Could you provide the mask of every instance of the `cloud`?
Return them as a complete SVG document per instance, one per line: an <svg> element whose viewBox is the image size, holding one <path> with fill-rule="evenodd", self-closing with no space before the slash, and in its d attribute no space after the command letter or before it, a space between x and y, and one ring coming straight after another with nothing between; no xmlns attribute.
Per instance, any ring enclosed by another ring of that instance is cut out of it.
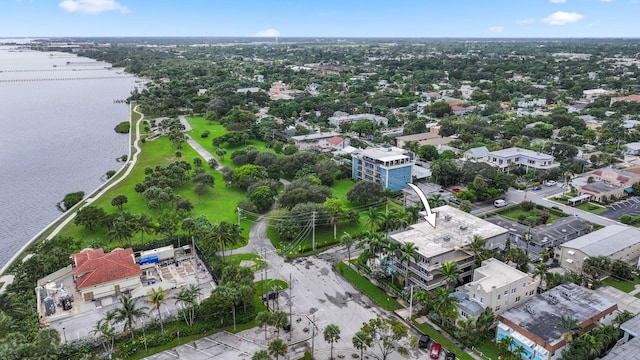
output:
<svg viewBox="0 0 640 360"><path fill-rule="evenodd" d="M504 30L504 26L493 26L489 28L489 30L490 32L499 33L503 31Z"/></svg>
<svg viewBox="0 0 640 360"><path fill-rule="evenodd" d="M521 25L524 24L531 24L535 22L535 19L533 18L528 19L516 20L516 23Z"/></svg>
<svg viewBox="0 0 640 360"><path fill-rule="evenodd" d="M89 14L97 14L106 11L119 11L122 13L128 13L129 11L127 7L114 0L64 0L59 3L59 5L63 10L74 13L75 12Z"/></svg>
<svg viewBox="0 0 640 360"><path fill-rule="evenodd" d="M582 14L571 12L558 11L541 20L542 21L547 23L551 25L562 25L576 22L584 18Z"/></svg>
<svg viewBox="0 0 640 360"><path fill-rule="evenodd" d="M259 37L276 37L280 36L280 32L275 29L265 29L267 30L262 30L256 33L254 36Z"/></svg>
<svg viewBox="0 0 640 360"><path fill-rule="evenodd" d="M566 3L566 0L550 0L550 2L555 3Z"/></svg>

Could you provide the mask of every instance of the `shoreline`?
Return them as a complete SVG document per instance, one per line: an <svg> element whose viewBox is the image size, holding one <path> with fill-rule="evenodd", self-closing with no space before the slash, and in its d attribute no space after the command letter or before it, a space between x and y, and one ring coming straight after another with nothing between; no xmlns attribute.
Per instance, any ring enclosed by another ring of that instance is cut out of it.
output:
<svg viewBox="0 0 640 360"><path fill-rule="evenodd" d="M0 268L0 276L8 275L7 270L25 253L28 248L39 240L47 231L53 230L41 241L47 241L55 236L74 218L78 208L88 205L101 196L107 191L125 178L134 166L137 161L138 154L141 152L139 145L140 134L139 129L139 123L144 120L144 115L138 112L134 106L136 102L130 103L129 119L130 125L133 121L133 111L141 115L135 125L136 138L133 142L133 125L129 134L128 159L126 163L105 183L100 186L87 195L82 201L72 207L48 224L28 241L9 259L7 263ZM128 172L120 177L123 171ZM137 151L132 154L134 147Z"/></svg>

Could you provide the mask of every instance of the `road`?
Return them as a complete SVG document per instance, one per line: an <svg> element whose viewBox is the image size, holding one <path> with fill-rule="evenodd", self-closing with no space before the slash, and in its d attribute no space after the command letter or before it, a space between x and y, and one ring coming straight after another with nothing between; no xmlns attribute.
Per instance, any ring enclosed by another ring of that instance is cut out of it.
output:
<svg viewBox="0 0 640 360"><path fill-rule="evenodd" d="M565 213L577 216L584 220L604 226L619 224L619 222L611 219L572 207L555 202L547 199L555 195L559 194L567 190L560 184L551 187L543 186L537 191L509 189L503 197L509 205L519 203L527 200L548 207L558 207ZM496 210L492 203L486 203L475 207L471 213L477 216Z"/></svg>

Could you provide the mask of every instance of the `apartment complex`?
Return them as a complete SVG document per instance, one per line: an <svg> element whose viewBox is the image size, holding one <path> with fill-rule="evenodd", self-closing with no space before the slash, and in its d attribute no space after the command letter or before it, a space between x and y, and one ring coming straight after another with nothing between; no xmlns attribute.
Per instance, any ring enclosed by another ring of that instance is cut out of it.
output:
<svg viewBox="0 0 640 360"><path fill-rule="evenodd" d="M320 150L329 149L333 151L338 150L342 150L347 147L350 143L349 139L343 138L340 133L334 132L324 132L322 133L316 133L304 135L294 136L291 137L296 147L301 151L313 149Z"/></svg>
<svg viewBox="0 0 640 360"><path fill-rule="evenodd" d="M507 238L508 230L467 213L451 206L446 205L432 209L437 215L435 228L426 222L417 223L405 231L390 235L391 239L401 244L414 243L417 248L417 260L409 263L408 284L412 284L423 290L431 290L445 284L444 277L438 271L446 261L454 261L460 270L463 280L470 281L473 272L474 254L464 250L473 240L474 236L478 236L486 240L486 248L502 248ZM400 276L405 277L406 265L398 262L391 258L388 265L391 271L397 272Z"/></svg>
<svg viewBox="0 0 640 360"><path fill-rule="evenodd" d="M640 167L635 166L621 170L612 167L595 170L591 174L595 181L591 183L584 185L579 188L580 195L591 195L592 200L600 202L606 197L608 200L611 196L618 197L633 193L632 185L640 181Z"/></svg>
<svg viewBox="0 0 640 360"><path fill-rule="evenodd" d="M525 273L510 266L496 259L492 258L482 262L482 266L474 270L473 275L473 280L458 290L463 294L463 301L458 302L459 313L462 317L467 318L473 317L477 319L481 312L490 307L496 315L505 311L532 298L536 293L538 282ZM468 302L473 302L479 305L483 309L479 314L477 311L478 307Z"/></svg>
<svg viewBox="0 0 640 360"><path fill-rule="evenodd" d="M522 346L525 351L522 355L522 359L543 360L552 360L559 359L566 344L564 335L567 331L559 325L561 317L570 317L575 318L583 330L595 326L600 323L610 321L617 308L617 304L609 299L602 297L594 291L571 283L566 283L558 286L510 309L497 316L496 342L505 337L513 338L516 346Z"/></svg>
<svg viewBox="0 0 640 360"><path fill-rule="evenodd" d="M514 147L512 148L489 152L485 161L497 167L505 172L509 172L509 166L514 166L525 167L527 171L531 168L540 169L551 169L559 166L560 164L555 161L552 155L536 152L531 150Z"/></svg>
<svg viewBox="0 0 640 360"><path fill-rule="evenodd" d="M391 146L385 147L369 148L352 153L352 178L357 179L381 183L385 189L396 191L404 189L407 183L412 182L412 171L415 164L415 159L414 154L410 151Z"/></svg>
<svg viewBox="0 0 640 360"><path fill-rule="evenodd" d="M560 245L556 250L556 257L563 268L574 272L581 273L584 260L589 257L605 256L611 259L612 261L619 260L636 265L640 256L640 230L635 228L622 225L611 225L601 229L590 233Z"/></svg>
<svg viewBox="0 0 640 360"><path fill-rule="evenodd" d="M347 113L338 111L328 118L328 123L333 126L338 127L344 123L348 123L355 122L363 120L374 122L379 125L387 125L389 120L385 117L373 114L357 114L351 115Z"/></svg>

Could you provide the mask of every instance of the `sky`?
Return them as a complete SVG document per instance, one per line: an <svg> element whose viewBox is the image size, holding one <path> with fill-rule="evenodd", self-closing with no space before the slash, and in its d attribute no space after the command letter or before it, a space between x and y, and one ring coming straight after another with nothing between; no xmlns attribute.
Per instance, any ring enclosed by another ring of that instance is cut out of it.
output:
<svg viewBox="0 0 640 360"><path fill-rule="evenodd" d="M116 37L137 36L215 36L310 37L396 37L529 38L640 37L640 26L637 21L640 10L640 0L367 0L96 0L0 0L0 37L55 37L66 36L81 37L112 36Z"/></svg>

